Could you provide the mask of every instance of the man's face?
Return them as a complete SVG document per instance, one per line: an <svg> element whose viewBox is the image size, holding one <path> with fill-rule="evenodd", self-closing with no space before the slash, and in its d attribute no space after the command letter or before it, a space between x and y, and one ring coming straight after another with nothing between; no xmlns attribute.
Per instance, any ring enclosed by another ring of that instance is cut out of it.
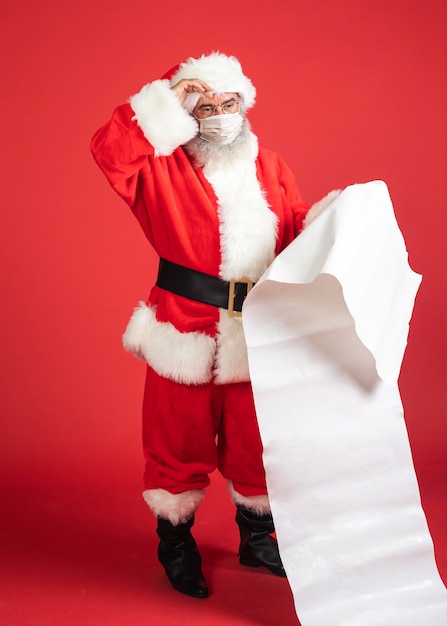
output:
<svg viewBox="0 0 447 626"><path fill-rule="evenodd" d="M216 115L237 113L240 109L240 101L237 93L228 92L228 93L217 94L209 97L202 96L193 110L193 115L198 119L204 119Z"/></svg>

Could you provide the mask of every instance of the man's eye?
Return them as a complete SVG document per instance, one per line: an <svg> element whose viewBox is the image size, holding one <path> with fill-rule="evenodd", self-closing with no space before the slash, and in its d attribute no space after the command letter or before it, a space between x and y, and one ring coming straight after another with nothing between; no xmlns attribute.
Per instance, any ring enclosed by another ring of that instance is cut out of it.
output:
<svg viewBox="0 0 447 626"><path fill-rule="evenodd" d="M213 107L211 106L204 106L200 108L200 111L206 113L210 113L213 109Z"/></svg>

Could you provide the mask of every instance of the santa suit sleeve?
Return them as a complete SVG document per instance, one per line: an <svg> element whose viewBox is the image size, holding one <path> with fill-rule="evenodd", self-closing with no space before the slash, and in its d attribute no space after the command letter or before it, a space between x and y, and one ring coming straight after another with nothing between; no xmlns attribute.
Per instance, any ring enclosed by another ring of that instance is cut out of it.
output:
<svg viewBox="0 0 447 626"><path fill-rule="evenodd" d="M295 178L291 170L283 160L279 157L279 179L292 210L294 222L294 232L295 236L299 235L303 229L304 229L338 197L343 190L337 189L331 191L325 196L310 206L310 205L303 201L295 181Z"/></svg>
<svg viewBox="0 0 447 626"><path fill-rule="evenodd" d="M116 192L132 207L135 205L138 187L137 183L140 170L148 164L148 159L171 155L174 150L188 141L196 135L198 130L197 122L182 106L177 96L170 88L168 80L158 80L144 86L140 91L129 99L129 103L118 107L114 112L110 121L96 132L91 142L91 150L95 160Z"/></svg>
<svg viewBox="0 0 447 626"><path fill-rule="evenodd" d="M287 164L279 157L279 173L278 171L279 181L285 195L287 204L291 207L293 217L294 235L295 237L303 230L305 218L309 210L309 205L302 198L296 183L295 176Z"/></svg>

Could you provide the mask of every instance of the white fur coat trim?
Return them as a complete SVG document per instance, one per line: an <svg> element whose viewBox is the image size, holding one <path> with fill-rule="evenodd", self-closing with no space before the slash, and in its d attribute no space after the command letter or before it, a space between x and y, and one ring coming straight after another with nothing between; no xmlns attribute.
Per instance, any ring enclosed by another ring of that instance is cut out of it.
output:
<svg viewBox="0 0 447 626"><path fill-rule="evenodd" d="M176 494L172 494L164 489L158 488L143 491L143 498L156 517L159 516L170 521L174 526L187 521L193 516L205 496L205 490L191 490Z"/></svg>
<svg viewBox="0 0 447 626"><path fill-rule="evenodd" d="M258 144L256 136L251 131L246 142L241 143L239 151L232 151L231 159L212 161L208 162L203 169L204 174L213 187L217 200L220 229L221 260L220 275L224 280L239 279L247 277L256 282L274 259L277 234L277 217L269 207L256 173L256 159L258 152Z"/></svg>
<svg viewBox="0 0 447 626"><path fill-rule="evenodd" d="M158 374L180 383L189 384L202 384L210 381L211 377L216 348L216 343L213 338L202 333L196 332L183 333L177 330L171 323L158 321L155 316L155 311L141 301L129 321L123 337L123 345L126 350L145 360Z"/></svg>
<svg viewBox="0 0 447 626"><path fill-rule="evenodd" d="M240 318L231 318L226 310L220 308L220 321L218 325L218 334L216 339L199 332L181 333L171 323L157 321L154 310L141 301L130 319L122 338L124 348L139 358L143 359L160 375L182 384L203 384L211 381L213 375L217 384L248 381L249 377L247 350L242 326Z"/></svg>
<svg viewBox="0 0 447 626"><path fill-rule="evenodd" d="M214 370L215 382L218 384L224 384L230 382L242 382L250 380L247 348L242 323L242 318L234 318L229 315L227 309L219 309L220 317L218 328L218 332L216 340L217 346L215 358Z"/></svg>
<svg viewBox="0 0 447 626"><path fill-rule="evenodd" d="M142 130L145 136L154 148L156 156L168 156L178 147L185 144L198 133L198 125L195 119L184 109L175 93L171 90L168 80L157 80L146 85L136 94L130 97L129 102L131 107L135 114L134 118Z"/></svg>

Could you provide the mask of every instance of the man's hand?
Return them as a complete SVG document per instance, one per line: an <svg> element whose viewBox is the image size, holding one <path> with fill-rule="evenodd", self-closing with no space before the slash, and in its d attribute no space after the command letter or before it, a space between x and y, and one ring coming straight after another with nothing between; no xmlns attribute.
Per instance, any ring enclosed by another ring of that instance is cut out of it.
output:
<svg viewBox="0 0 447 626"><path fill-rule="evenodd" d="M187 95L194 92L199 93L204 96L208 96L212 95L212 88L208 85L202 81L198 79L182 79L176 84L171 88L177 95L181 103L183 103Z"/></svg>

